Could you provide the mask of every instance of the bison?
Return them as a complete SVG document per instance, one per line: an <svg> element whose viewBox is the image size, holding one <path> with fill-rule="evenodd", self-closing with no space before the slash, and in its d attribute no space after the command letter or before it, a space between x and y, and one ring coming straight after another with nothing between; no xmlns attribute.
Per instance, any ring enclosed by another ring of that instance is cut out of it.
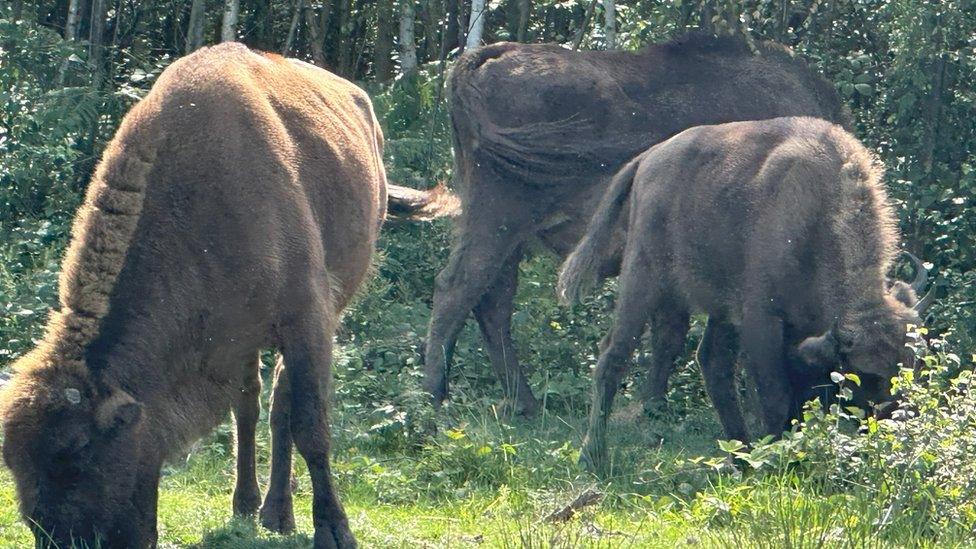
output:
<svg viewBox="0 0 976 549"><path fill-rule="evenodd" d="M60 281L60 306L52 312L43 341L15 365L15 375L2 395L3 458L13 475L22 512L40 546L69 546L72 541L121 548L155 547L157 490L163 462L212 429L233 409L237 426L237 477L233 500L235 513L253 514L261 501L255 474L254 431L259 411L259 349L276 346L283 353L274 389L272 481L261 512L265 523L279 530L293 526L289 486L292 440L307 462L313 485L314 547L353 547L355 542L331 479L327 415L333 335L341 312L366 275L386 208L386 181L382 158L383 138L367 95L349 82L303 62L252 52L242 45L229 43L202 50L171 64L145 98L132 108L104 153L74 225Z"/></svg>
<svg viewBox="0 0 976 549"><path fill-rule="evenodd" d="M572 52L556 45L494 44L464 54L456 64L449 82L456 172L462 204L455 243L446 266L437 277L425 354L425 385L437 405L448 396L448 376L455 339L472 309L484 338L487 354L508 399L515 403L517 411L531 416L538 406L517 359L510 328L518 266L528 241L537 239L559 256L565 256L580 238L594 208L615 171L644 149L691 126L793 115L810 115L846 124L847 114L833 86L794 57L785 47L759 42L754 53L742 39L709 37L695 34L633 52ZM649 379L648 398L660 397L666 381ZM614 256L602 267L605 274L616 274L620 261Z"/></svg>
<svg viewBox="0 0 976 549"><path fill-rule="evenodd" d="M685 339L690 313L707 312L708 322L698 352L707 390L729 438L748 441L748 433L737 402L733 380L736 352L758 388L765 432L779 435L788 424L797 389L789 380L796 375L786 363L812 370L806 382L830 371L853 372L870 379L868 400L883 400L905 350L906 325L918 322L916 293L904 283L889 284L885 276L896 248L896 223L871 154L856 139L837 125L804 116L691 128L637 156L616 175L592 219L585 235L562 267L557 288L562 301L575 301L597 280L620 218L627 218L627 232L614 321L596 368L588 430L581 459L599 469L606 461L605 431L611 404L630 357L647 323L651 328L655 371L665 378Z"/></svg>

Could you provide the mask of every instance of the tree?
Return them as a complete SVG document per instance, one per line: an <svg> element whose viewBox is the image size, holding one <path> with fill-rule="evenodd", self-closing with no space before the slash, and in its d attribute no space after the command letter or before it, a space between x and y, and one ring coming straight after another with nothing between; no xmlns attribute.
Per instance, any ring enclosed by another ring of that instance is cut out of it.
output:
<svg viewBox="0 0 976 549"><path fill-rule="evenodd" d="M203 36L204 32L204 26L206 15L206 8L204 0L193 0L191 7L190 17L188 27L185 52L189 54L203 46L204 40Z"/></svg>
<svg viewBox="0 0 976 549"><path fill-rule="evenodd" d="M91 16L89 38L89 64L92 70L93 78L93 87L100 90L105 81L105 47L104 43L105 25L108 9L108 0L92 0L91 5Z"/></svg>
<svg viewBox="0 0 976 549"><path fill-rule="evenodd" d="M524 42L526 38L528 23L531 13L531 0L519 0L518 6L519 8L519 16L517 34L517 40L520 42Z"/></svg>
<svg viewBox="0 0 976 549"><path fill-rule="evenodd" d="M392 54L394 38L394 30L393 26L394 10L393 0L379 0L376 7L377 11L376 36L373 53L374 61L374 74L377 81L383 82L389 80L393 77L393 71Z"/></svg>
<svg viewBox="0 0 976 549"><path fill-rule="evenodd" d="M406 75L414 72L417 67L417 60L415 38L415 12L413 0L401 0L401 6L399 35L401 56L401 71Z"/></svg>
<svg viewBox="0 0 976 549"><path fill-rule="evenodd" d="M604 33L606 44L606 49L611 50L616 49L616 23L615 0L603 0L604 12L605 18L604 23Z"/></svg>
<svg viewBox="0 0 976 549"><path fill-rule="evenodd" d="M239 0L225 0L224 7L221 30L221 42L233 41L236 40L237 26L239 14Z"/></svg>
<svg viewBox="0 0 976 549"><path fill-rule="evenodd" d="M79 30L81 18L81 6L82 0L70 0L68 7L67 19L65 25L64 36L65 40L72 41L76 41L79 36Z"/></svg>
<svg viewBox="0 0 976 549"><path fill-rule="evenodd" d="M485 0L472 0L471 7L470 21L469 22L466 43L466 49L472 49L481 45L482 36L484 28L485 18L486 4Z"/></svg>
<svg viewBox="0 0 976 549"><path fill-rule="evenodd" d="M296 0L288 33L282 51L282 56L287 56L292 48L304 8L304 0Z"/></svg>
<svg viewBox="0 0 976 549"><path fill-rule="evenodd" d="M331 16L332 8L332 4L331 0L327 0L322 3L317 16L314 7L308 6L305 11L306 26L309 32L309 44L311 51L313 62L317 66L325 68L327 65L325 55L324 43Z"/></svg>

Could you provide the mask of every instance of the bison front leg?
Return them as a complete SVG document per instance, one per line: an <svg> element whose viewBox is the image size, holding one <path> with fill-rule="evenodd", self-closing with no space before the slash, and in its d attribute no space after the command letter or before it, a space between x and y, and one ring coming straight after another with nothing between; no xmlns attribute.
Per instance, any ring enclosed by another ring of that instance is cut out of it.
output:
<svg viewBox="0 0 976 549"><path fill-rule="evenodd" d="M245 380L234 406L234 416L236 431L236 456L237 460L236 483L233 498L233 511L236 516L251 516L256 512L260 503L260 493L257 481L256 464L255 432L260 413L260 394L261 390L260 371L260 357L248 367Z"/></svg>
<svg viewBox="0 0 976 549"><path fill-rule="evenodd" d="M740 329L740 346L743 364L754 380L757 390L766 434L778 436L788 428L793 395L787 371L783 363L784 351L784 335L782 319L764 312L751 312L748 307L743 317L745 321ZM752 311L759 310L752 307Z"/></svg>
<svg viewBox="0 0 976 549"><path fill-rule="evenodd" d="M727 322L716 317L709 317L703 338L698 348L697 355L708 394L723 426L726 438L746 442L750 441L748 432L736 394L735 383L735 370L738 347L736 328Z"/></svg>
<svg viewBox="0 0 976 549"><path fill-rule="evenodd" d="M332 481L330 461L330 428L328 422L328 403L331 379L332 338L337 321L326 300L315 297L297 325L282 325L284 362L290 390L290 426L295 445L305 460L312 481L313 499L314 549L340 549L356 547L356 543Z"/></svg>
<svg viewBox="0 0 976 549"><path fill-rule="evenodd" d="M276 364L270 410L271 442L271 470L269 487L260 511L260 522L266 528L277 533L291 533L295 528L291 485L292 481L292 462L291 409L291 394L283 360L280 356Z"/></svg>
<svg viewBox="0 0 976 549"><path fill-rule="evenodd" d="M523 254L519 248L508 259L494 282L475 307L474 313L483 337L489 358L497 377L502 385L506 399L513 405L515 414L531 417L538 411L539 404L532 392L518 359L511 332L511 321L518 280L518 267Z"/></svg>

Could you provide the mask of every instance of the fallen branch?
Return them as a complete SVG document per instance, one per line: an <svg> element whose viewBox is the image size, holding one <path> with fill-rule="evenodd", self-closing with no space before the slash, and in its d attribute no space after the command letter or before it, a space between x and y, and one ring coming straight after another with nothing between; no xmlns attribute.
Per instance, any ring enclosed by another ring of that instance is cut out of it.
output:
<svg viewBox="0 0 976 549"><path fill-rule="evenodd" d="M544 520L546 522L565 522L572 518L578 511L585 507L593 505L601 501L605 494L592 488L588 488L579 495L569 504L547 516Z"/></svg>

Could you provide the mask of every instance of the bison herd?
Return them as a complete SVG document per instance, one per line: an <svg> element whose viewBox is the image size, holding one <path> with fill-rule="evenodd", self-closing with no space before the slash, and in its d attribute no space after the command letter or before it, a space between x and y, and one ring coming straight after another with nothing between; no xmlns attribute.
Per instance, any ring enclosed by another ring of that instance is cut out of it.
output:
<svg viewBox="0 0 976 549"><path fill-rule="evenodd" d="M444 189L421 193L386 183L382 134L368 97L357 87L317 67L229 44L201 50L172 64L126 117L105 152L76 219L61 275L60 300L36 349L20 360L2 398L3 458L13 475L23 515L40 547L83 542L120 547L155 547L158 482L164 462L214 428L231 409L238 429L234 513L255 514L273 531L294 529L290 488L292 446L305 458L312 481L315 548L353 547L356 543L330 477L328 406L333 337L341 312L365 277L387 209L407 218L456 214L456 243L436 282L425 354L425 385L437 407L447 397L452 348L469 313L474 312L493 369L517 412L531 416L540 407L518 362L510 328L518 268L529 240L539 240L565 260L558 283L559 298L572 302L600 279L620 274L614 326L601 345L582 460L598 470L607 458L606 431L611 402L648 323L653 362L641 393L649 402L662 397L694 312L709 315L698 355L707 388L728 437L749 440L733 381L740 362L759 390L764 432L778 435L834 370L873 379L859 397L868 404L890 399L887 380L905 363L905 332L932 298L916 298L921 288L886 278L898 246L895 222L873 156L846 130L848 115L833 87L780 46L692 35L634 52L572 52L557 46L500 43L463 54L449 80L456 180L462 212ZM259 351L279 349L271 407L272 455L270 485L262 503L256 477L254 440L260 396Z"/></svg>

